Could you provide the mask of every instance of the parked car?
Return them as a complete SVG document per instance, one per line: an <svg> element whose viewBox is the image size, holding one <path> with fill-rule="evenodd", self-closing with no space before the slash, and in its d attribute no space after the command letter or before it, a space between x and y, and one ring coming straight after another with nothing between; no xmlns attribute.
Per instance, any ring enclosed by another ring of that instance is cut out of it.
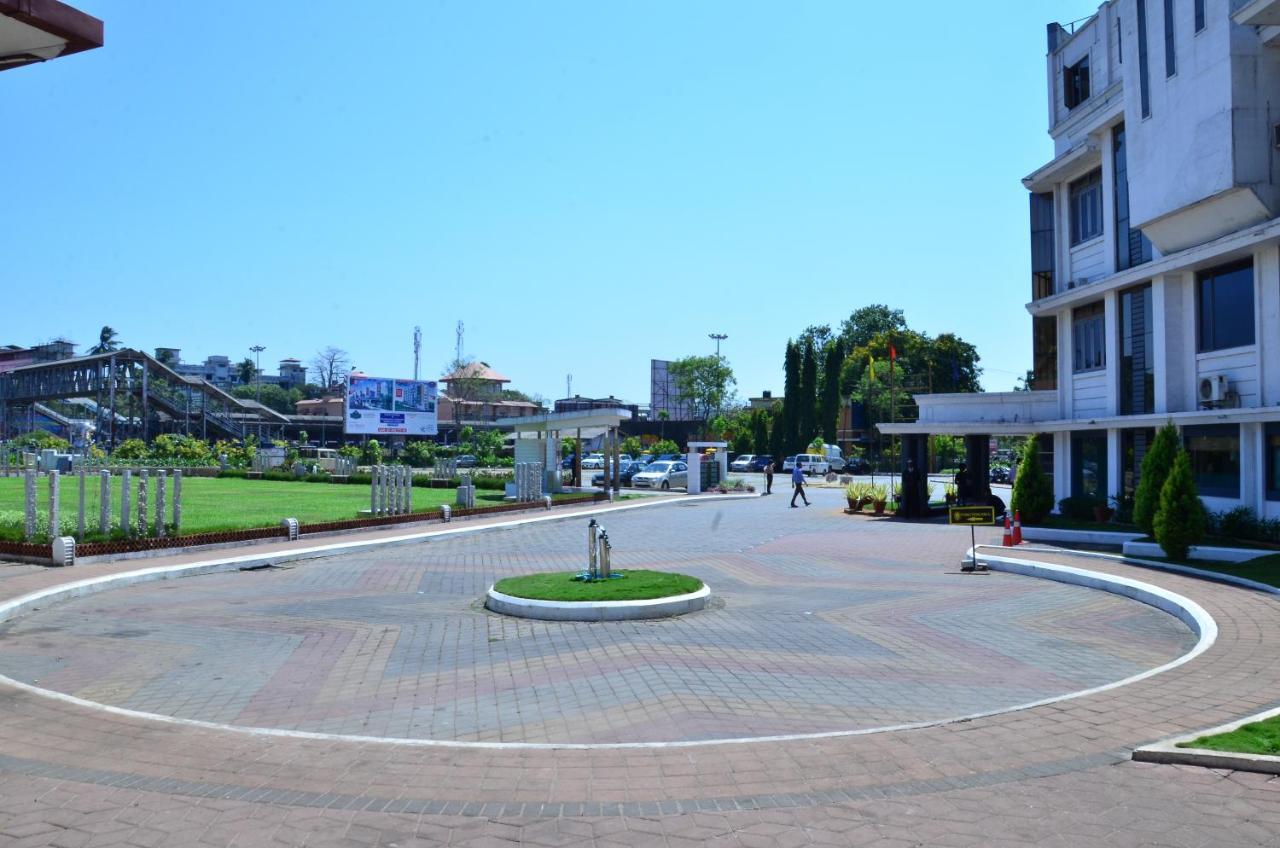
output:
<svg viewBox="0 0 1280 848"><path fill-rule="evenodd" d="M632 485L637 488L668 489L678 487L687 487L687 466L685 462L659 460L651 464L632 476Z"/></svg>
<svg viewBox="0 0 1280 848"><path fill-rule="evenodd" d="M574 464L576 454L571 454L561 461L561 469L572 469Z"/></svg>
<svg viewBox="0 0 1280 848"><path fill-rule="evenodd" d="M861 458L851 458L845 463L843 471L847 474L858 475L868 475L872 473L872 466L868 460Z"/></svg>
<svg viewBox="0 0 1280 848"><path fill-rule="evenodd" d="M596 469L603 468L604 460L603 454L598 452L590 454L583 458L581 467L585 469Z"/></svg>
<svg viewBox="0 0 1280 848"><path fill-rule="evenodd" d="M677 454L664 454L657 457L654 461L677 462L683 460L683 457Z"/></svg>
<svg viewBox="0 0 1280 848"><path fill-rule="evenodd" d="M457 456L456 461L458 468L474 468L479 464L476 456L467 454Z"/></svg>
<svg viewBox="0 0 1280 848"><path fill-rule="evenodd" d="M621 453L618 458L619 464L624 464L633 461L631 456L625 453Z"/></svg>
<svg viewBox="0 0 1280 848"><path fill-rule="evenodd" d="M637 461L643 465L647 465L653 462L655 459L654 455L648 453L644 453L637 457Z"/></svg>
<svg viewBox="0 0 1280 848"><path fill-rule="evenodd" d="M635 474L645 470L645 465L637 461L632 461L620 464L619 479L622 486L631 486ZM604 484L604 471L602 470L592 476L592 485L596 486L600 486Z"/></svg>
<svg viewBox="0 0 1280 848"><path fill-rule="evenodd" d="M774 461L770 455L756 455L751 461L750 466L747 470L754 472L762 472L769 465Z"/></svg>
<svg viewBox="0 0 1280 848"><path fill-rule="evenodd" d="M994 466L989 469L989 481L992 483L1006 483L1010 482L1009 469L1001 466Z"/></svg>
<svg viewBox="0 0 1280 848"><path fill-rule="evenodd" d="M737 472L745 472L751 470L750 466L755 457L753 454L741 454L729 464L729 470Z"/></svg>

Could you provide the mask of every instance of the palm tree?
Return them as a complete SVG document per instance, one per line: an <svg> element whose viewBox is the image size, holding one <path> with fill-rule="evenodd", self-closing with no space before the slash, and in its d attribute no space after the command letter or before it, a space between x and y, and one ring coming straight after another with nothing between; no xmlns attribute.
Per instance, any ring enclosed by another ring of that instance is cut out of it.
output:
<svg viewBox="0 0 1280 848"><path fill-rule="evenodd" d="M240 382L244 385L250 385L254 383L257 371L254 362L252 358L247 357L235 366Z"/></svg>
<svg viewBox="0 0 1280 848"><path fill-rule="evenodd" d="M113 352L119 349L120 345L116 340L118 336L118 332L109 326L104 325L101 329L98 344L90 348L89 354L100 354Z"/></svg>

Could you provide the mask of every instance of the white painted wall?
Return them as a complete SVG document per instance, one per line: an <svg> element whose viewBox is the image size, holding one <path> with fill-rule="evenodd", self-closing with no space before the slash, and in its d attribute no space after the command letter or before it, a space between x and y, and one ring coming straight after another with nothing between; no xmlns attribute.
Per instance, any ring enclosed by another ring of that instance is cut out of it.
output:
<svg viewBox="0 0 1280 848"><path fill-rule="evenodd" d="M1259 387L1256 346L1248 346L1218 351L1196 354L1196 387L1198 392L1198 379L1209 377L1226 376L1231 389L1239 395L1241 408L1248 408L1259 406Z"/></svg>
<svg viewBox="0 0 1280 848"><path fill-rule="evenodd" d="M1069 252L1069 262L1066 279L1078 285L1096 281L1108 275L1110 271L1108 256L1110 252L1107 248L1108 242L1107 233L1113 227L1107 227L1104 231L1104 235L1071 248ZM1064 234L1069 240L1069 229L1065 229Z"/></svg>

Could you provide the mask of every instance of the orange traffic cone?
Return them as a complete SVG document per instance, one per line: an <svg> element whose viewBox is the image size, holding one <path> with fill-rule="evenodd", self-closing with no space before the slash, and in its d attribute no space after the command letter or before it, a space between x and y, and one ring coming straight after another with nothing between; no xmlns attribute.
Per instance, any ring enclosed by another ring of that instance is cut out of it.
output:
<svg viewBox="0 0 1280 848"><path fill-rule="evenodd" d="M1006 511L1005 516L1004 531L1002 543L1004 547L1013 547L1013 541L1009 515Z"/></svg>
<svg viewBox="0 0 1280 848"><path fill-rule="evenodd" d="M1020 510L1014 512L1012 528L1012 544L1016 546L1021 544L1023 540L1020 519Z"/></svg>

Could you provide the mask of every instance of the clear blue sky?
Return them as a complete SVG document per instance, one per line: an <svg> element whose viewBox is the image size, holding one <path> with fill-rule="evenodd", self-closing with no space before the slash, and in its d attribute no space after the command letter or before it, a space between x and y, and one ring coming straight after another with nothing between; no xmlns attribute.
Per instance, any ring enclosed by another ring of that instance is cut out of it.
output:
<svg viewBox="0 0 1280 848"><path fill-rule="evenodd" d="M988 390L1007 390L1030 363L1027 200L1018 179L1052 157L1046 128L1045 23L1080 18L1097 8L1094 0L886 3L653 2L266 2L239 7L201 3L71 1L107 22L105 48L0 74L0 124L9 128L3 187L9 212L0 231L0 343L29 344L62 335L88 347L102 324L115 326L126 346L181 346L185 362L220 352L241 359L252 344L265 344L264 364L337 344L368 374L410 375L413 325L423 327L423 369L435 377L453 354L455 322L466 322L465 353L488 362L526 391L558 398L571 371L575 392L648 402L648 360L712 351L707 333L720 331L743 397L780 388L785 340L811 323L837 323L855 308L876 301L903 308L911 325L930 333L954 331L979 347Z"/></svg>

